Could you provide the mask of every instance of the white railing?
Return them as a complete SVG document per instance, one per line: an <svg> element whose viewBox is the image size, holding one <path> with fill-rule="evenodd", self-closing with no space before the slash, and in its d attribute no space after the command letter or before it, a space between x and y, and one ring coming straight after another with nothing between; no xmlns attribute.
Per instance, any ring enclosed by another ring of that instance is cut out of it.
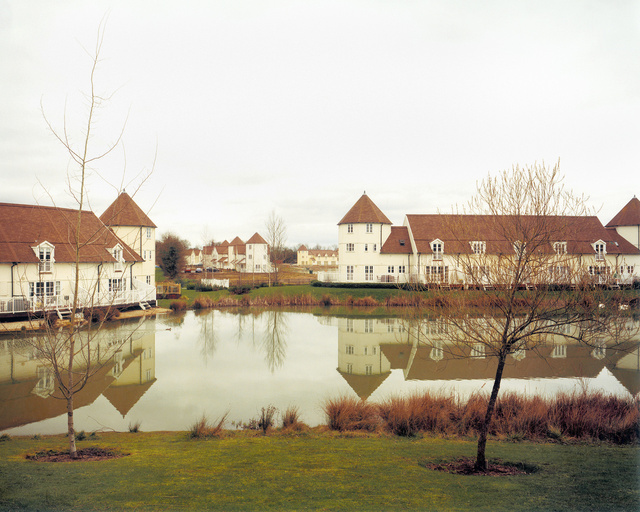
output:
<svg viewBox="0 0 640 512"><path fill-rule="evenodd" d="M317 273L318 279L318 281L323 282L339 282L340 278L339 277L339 272L320 271Z"/></svg>

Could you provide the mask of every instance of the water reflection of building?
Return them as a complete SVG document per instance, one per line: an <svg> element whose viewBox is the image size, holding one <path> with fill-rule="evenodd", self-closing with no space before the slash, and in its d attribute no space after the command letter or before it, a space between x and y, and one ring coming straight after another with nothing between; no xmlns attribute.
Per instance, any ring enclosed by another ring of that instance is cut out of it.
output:
<svg viewBox="0 0 640 512"><path fill-rule="evenodd" d="M108 353L108 347L115 347L115 352L110 360L99 368L89 380L86 386L74 396L75 409L92 404L101 394L124 416L152 385L155 381L155 331L141 331L131 333L131 329L108 329L100 332L100 339L96 341L102 353ZM30 343L23 339L0 339L0 431L55 417L66 413L66 402L60 399L52 370L36 358L36 352Z"/></svg>
<svg viewBox="0 0 640 512"><path fill-rule="evenodd" d="M338 337L339 343L338 370L361 399L367 399L390 374L391 370L402 370L405 380L449 380L494 379L498 360L487 355L483 345L452 346L448 341L446 324L438 320L424 321L418 329L396 318L340 318L338 324ZM628 344L613 349L602 346L597 347L587 346L565 338L563 331L539 341L536 350L518 350L508 356L503 377L524 379L539 378L595 378L605 366L634 395L640 391L640 354L636 343Z"/></svg>

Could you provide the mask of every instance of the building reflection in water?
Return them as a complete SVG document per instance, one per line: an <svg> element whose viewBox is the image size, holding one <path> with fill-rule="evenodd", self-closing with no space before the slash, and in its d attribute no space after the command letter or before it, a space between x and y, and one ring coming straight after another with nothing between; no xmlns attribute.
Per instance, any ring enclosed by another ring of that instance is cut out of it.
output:
<svg viewBox="0 0 640 512"><path fill-rule="evenodd" d="M446 333L447 326L438 320L424 321L419 328L398 318L341 317L337 319L338 327L338 371L361 399L367 399L387 378L394 369L402 370L405 380L427 381L432 380L453 380L494 379L498 359L486 356L483 345L453 346L448 340ZM603 344L597 347L587 346L565 338L562 331L541 341L535 350L518 350L508 356L503 378L530 379L565 378L595 378L606 367L633 396L640 391L640 354L637 341L610 348Z"/></svg>
<svg viewBox="0 0 640 512"><path fill-rule="evenodd" d="M124 324L115 328L103 329L97 336L95 342L98 346L98 353L113 355L97 371L74 397L75 410L90 404L102 395L124 416L155 382L155 331L138 327L134 324ZM5 338L0 340L0 430L21 426L66 414L66 401L60 399L52 369L36 357L36 351L26 338L19 339Z"/></svg>

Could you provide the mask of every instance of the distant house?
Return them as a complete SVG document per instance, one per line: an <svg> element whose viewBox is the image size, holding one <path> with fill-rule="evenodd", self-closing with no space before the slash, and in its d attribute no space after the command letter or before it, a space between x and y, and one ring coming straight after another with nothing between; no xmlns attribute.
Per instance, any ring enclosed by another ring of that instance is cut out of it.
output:
<svg viewBox="0 0 640 512"><path fill-rule="evenodd" d="M4 203L0 204L0 316L24 315L46 311L57 311L61 315L72 303L75 290L75 276L76 248L79 248L80 277L78 281L78 302L81 307L116 305L122 307L137 305L147 307L149 303L155 303L155 291L153 253L146 253L155 246L154 224L146 217L126 194L121 194L100 219L91 211L81 211L79 238L75 237L79 211L73 209ZM131 245L138 247L148 259L148 263ZM151 230L149 239L147 229Z"/></svg>
<svg viewBox="0 0 640 512"><path fill-rule="evenodd" d="M469 271L479 273L488 271L480 262L476 268L461 268L460 255L477 257L478 262L506 256L512 257L519 248L510 246L499 231L494 230L495 218L485 215L406 215L402 226L395 226L365 193L338 223L339 245L339 282L410 282L467 285L472 281ZM574 217L547 217L548 224L558 226L557 232L564 233L564 239L556 241L546 249L549 253L558 255L558 261L570 261L581 266L596 284L629 284L640 278L640 249L639 245L640 201L635 197L605 228L596 216ZM561 277L569 268L559 265L551 269ZM572 230L562 229L568 222ZM458 232L452 232L452 225Z"/></svg>
<svg viewBox="0 0 640 512"><path fill-rule="evenodd" d="M308 249L305 245L301 245L297 251L297 265L307 267L311 266L334 267L338 266L338 250L320 249Z"/></svg>
<svg viewBox="0 0 640 512"><path fill-rule="evenodd" d="M238 272L249 273L262 273L271 271L269 247L267 243L259 233L255 233L251 238L245 242L237 236L230 243L226 240L217 245L210 245L203 248L203 258L205 268L213 268L221 270L234 270Z"/></svg>
<svg viewBox="0 0 640 512"><path fill-rule="evenodd" d="M189 267L201 267L203 264L203 251L196 248L192 248L187 251L186 256L186 265Z"/></svg>

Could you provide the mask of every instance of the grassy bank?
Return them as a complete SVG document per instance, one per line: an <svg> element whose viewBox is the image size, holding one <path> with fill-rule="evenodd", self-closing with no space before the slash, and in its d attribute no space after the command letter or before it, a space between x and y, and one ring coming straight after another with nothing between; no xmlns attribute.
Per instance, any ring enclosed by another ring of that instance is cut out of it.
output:
<svg viewBox="0 0 640 512"><path fill-rule="evenodd" d="M375 434L343 434L316 430L296 435L275 432L266 436L251 431L227 432L221 439L193 440L185 433L104 433L96 440L80 441L79 446L113 447L131 455L114 460L65 463L28 462L24 454L65 447L65 439L60 436L39 439L16 438L0 443L0 509L5 510L96 510L119 509L154 510L459 510L637 510L640 506L638 487L638 448L603 445L571 445L489 442L490 455L509 462L523 462L535 472L527 475L498 477L456 475L425 469L425 464L474 455L475 442L428 437L408 439Z"/></svg>

